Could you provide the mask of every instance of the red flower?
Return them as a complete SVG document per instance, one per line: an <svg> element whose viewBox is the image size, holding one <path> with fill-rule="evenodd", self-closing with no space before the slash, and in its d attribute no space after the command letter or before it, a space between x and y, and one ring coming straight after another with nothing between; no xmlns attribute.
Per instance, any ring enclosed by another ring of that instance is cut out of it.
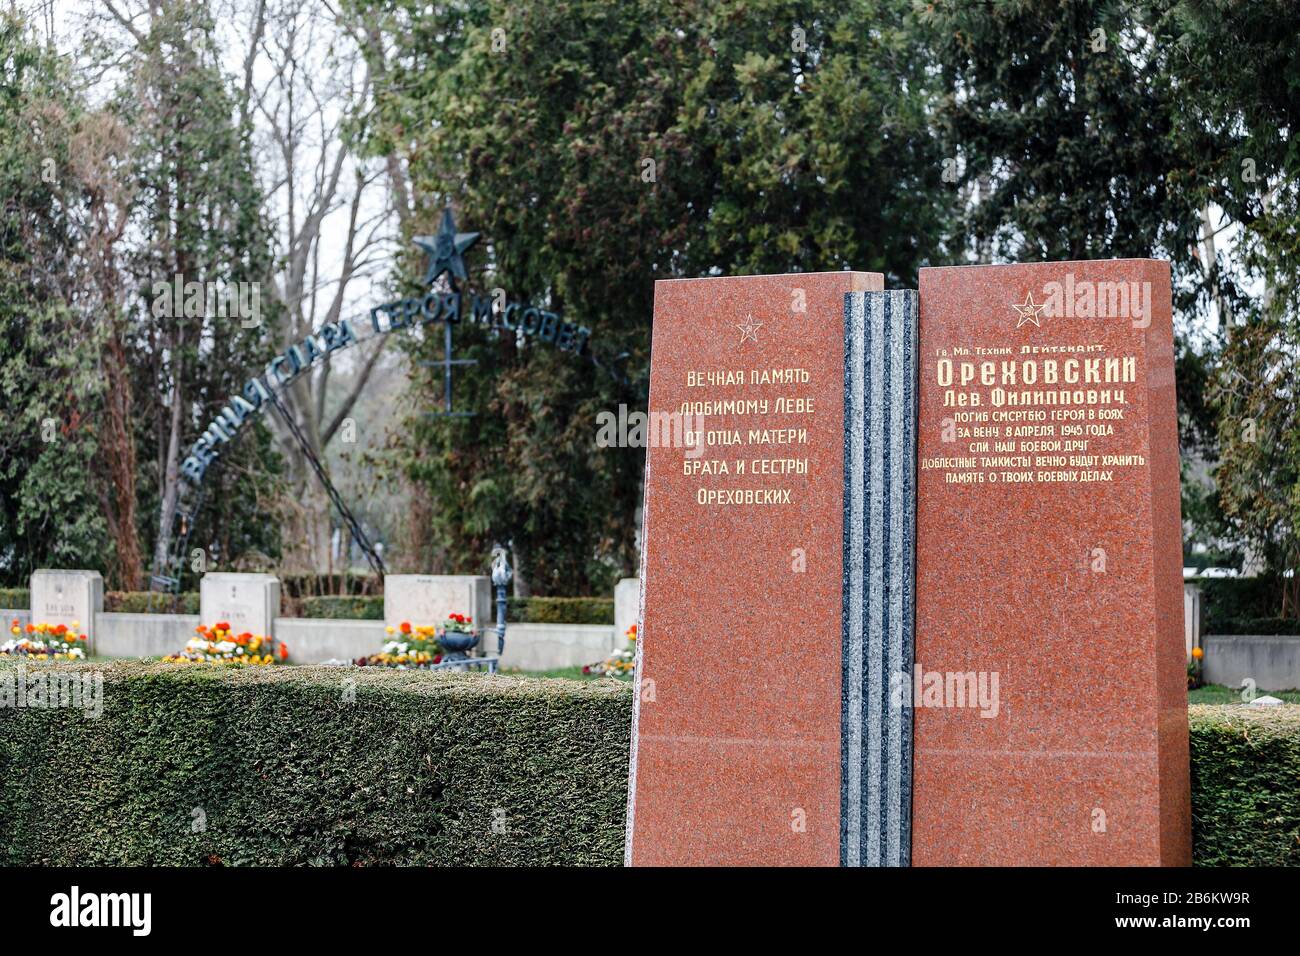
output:
<svg viewBox="0 0 1300 956"><path fill-rule="evenodd" d="M289 656L289 652L286 646L282 641L279 646L279 654L281 661L285 660Z"/></svg>
<svg viewBox="0 0 1300 956"><path fill-rule="evenodd" d="M59 624L55 630L57 634L62 635L66 634L68 630L67 625Z"/></svg>
<svg viewBox="0 0 1300 956"><path fill-rule="evenodd" d="M402 622L399 628L400 632L404 634L410 634L412 629L410 622Z"/></svg>

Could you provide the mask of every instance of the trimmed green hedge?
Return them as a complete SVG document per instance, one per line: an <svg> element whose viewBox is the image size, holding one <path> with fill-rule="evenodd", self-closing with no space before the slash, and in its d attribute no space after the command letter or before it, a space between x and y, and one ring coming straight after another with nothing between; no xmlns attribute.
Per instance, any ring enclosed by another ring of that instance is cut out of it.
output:
<svg viewBox="0 0 1300 956"><path fill-rule="evenodd" d="M26 673L100 671L104 676L104 714L93 720L72 709L0 709L0 864L97 865L387 865L618 865L622 858L631 702L628 684L603 681L585 683L496 676L303 667L227 670L197 665L115 662L99 665L26 665ZM1300 707L1269 709L1198 705L1189 708L1194 860L1199 865L1300 865ZM67 808L77 794L93 799L93 806L70 825ZM0 681L19 665L0 660Z"/></svg>
<svg viewBox="0 0 1300 956"><path fill-rule="evenodd" d="M78 709L0 709L0 863L8 865L387 865L618 865L622 860L632 692L625 683L557 681L483 675L311 667L224 669L203 665L115 662L103 665L26 665L27 676L49 669L103 672L103 717L88 720ZM15 671L15 663L0 663L0 680Z"/></svg>
<svg viewBox="0 0 1300 956"><path fill-rule="evenodd" d="M1195 705L1189 708L1192 779L1193 851L1195 864L1215 866L1300 866L1300 707L1250 708L1239 706Z"/></svg>
<svg viewBox="0 0 1300 956"><path fill-rule="evenodd" d="M614 624L614 602L612 598L578 597L529 597L525 598L508 598L507 609L507 621L515 623L546 623L608 625Z"/></svg>
<svg viewBox="0 0 1300 956"><path fill-rule="evenodd" d="M1269 576L1243 578L1213 578L1197 579L1193 583L1202 590L1202 616L1201 633L1211 635L1245 635L1300 634L1300 620L1277 617L1280 608L1282 584L1278 578Z"/></svg>
<svg viewBox="0 0 1300 956"><path fill-rule="evenodd" d="M511 623L546 623L612 625L614 621L614 601L610 598L572 597L508 598L507 621ZM383 620L383 595L333 595L291 598L285 595L282 611L287 616L318 619ZM139 613L173 613L170 596L139 592L106 592L104 604L106 612ZM18 609L30 608L30 592L26 589L0 589L0 607ZM175 614L199 614L199 592L185 592L180 595Z"/></svg>
<svg viewBox="0 0 1300 956"><path fill-rule="evenodd" d="M164 613L199 614L199 592L186 592L175 596L177 603L173 612L173 596L159 593L109 591L104 594L104 608L105 612L126 613ZM0 589L0 608L17 609L30 609L30 589Z"/></svg>
<svg viewBox="0 0 1300 956"><path fill-rule="evenodd" d="M605 598L570 597L531 597L527 598L507 598L507 621L511 623L544 623L612 625L614 621L613 599ZM306 618L324 618L378 620L383 618L383 596L330 596L298 599L297 604L300 616Z"/></svg>
<svg viewBox="0 0 1300 956"><path fill-rule="evenodd" d="M198 592L184 592L178 595L143 592L121 592L111 591L104 594L104 611L116 613L170 613L196 615L200 610L200 596Z"/></svg>
<svg viewBox="0 0 1300 956"><path fill-rule="evenodd" d="M315 618L361 620L383 620L383 596L320 596L297 599L298 616L305 618Z"/></svg>

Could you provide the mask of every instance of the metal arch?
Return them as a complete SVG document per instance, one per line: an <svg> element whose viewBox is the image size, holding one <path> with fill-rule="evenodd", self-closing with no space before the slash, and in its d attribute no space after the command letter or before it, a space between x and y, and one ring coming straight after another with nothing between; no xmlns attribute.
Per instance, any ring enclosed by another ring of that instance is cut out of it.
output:
<svg viewBox="0 0 1300 956"><path fill-rule="evenodd" d="M301 448L304 455L333 503L348 526L353 539L360 545L371 567L377 574L384 575L386 570L382 557L371 543L367 535L330 480L324 467L300 429L293 416L285 406L276 391L270 390L270 399L282 419Z"/></svg>
<svg viewBox="0 0 1300 956"><path fill-rule="evenodd" d="M196 485L182 479L179 484L181 498L173 514L169 552L161 568L155 560L150 579L150 590L154 592L180 594L185 559L196 518L206 499L206 488L202 481ZM382 558L328 477L327 473L274 388L268 388L270 402L286 425L336 508L347 524L353 537L361 546L372 569L382 574L386 572ZM645 380L630 380L623 369L629 353L622 353L611 359L604 359L593 352L580 356L611 377L620 386L644 392ZM454 412L449 416L451 366L472 364L473 360L448 359L449 350L443 360L429 363L434 366L444 366L444 409L442 413L429 413L437 417L459 417L474 414L470 412ZM448 324L443 334L449 338L450 328ZM369 341L374 336L367 336L363 341Z"/></svg>
<svg viewBox="0 0 1300 956"><path fill-rule="evenodd" d="M456 233L449 209L445 211L439 236L416 237L416 243L430 253L429 271L424 283L431 286L444 274L448 274L446 285L456 302L456 318L435 316L418 323L422 326L441 318L444 325L444 360L423 364L444 367L444 405L441 416L464 417L474 412L455 412L452 407L452 367L475 364L474 360L452 358L451 321L459 323L460 293L456 277L466 278L462 255L478 237L478 233ZM242 422L264 411L268 404L275 408L358 543L363 550L372 569L381 574L385 573L384 561L328 477L327 472L280 397L270 372L283 357L279 356L248 384L260 384L263 400L251 406L238 393L229 400L236 407L241 401L249 410L242 412L230 436L219 428L220 413L202 440L216 427L227 447L243 435ZM179 594L184 562L195 520L205 498L204 481L209 467L222 457L209 445L212 453L195 478L188 470L180 481L176 508L172 515L169 551L160 568L156 555L150 579L150 591ZM585 359L612 378L619 386L645 392L645 379L631 381L625 371L629 353L605 357L593 349L577 349L574 356ZM409 322L381 329L375 314L399 302L369 310L373 332L326 348L321 364L329 362L336 350L413 326ZM312 331L308 339L324 334L327 345L331 328L349 327L353 319L342 319ZM317 363L310 354L304 366L308 370ZM281 390L289 384L281 379ZM359 323L365 313L354 318Z"/></svg>

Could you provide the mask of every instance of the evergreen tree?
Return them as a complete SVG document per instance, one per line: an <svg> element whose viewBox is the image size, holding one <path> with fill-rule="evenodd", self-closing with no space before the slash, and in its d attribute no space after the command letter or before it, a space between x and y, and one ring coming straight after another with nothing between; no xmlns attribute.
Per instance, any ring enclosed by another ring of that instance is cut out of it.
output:
<svg viewBox="0 0 1300 956"><path fill-rule="evenodd" d="M490 242L473 283L536 302L594 330L594 346L608 358L622 354L633 385L546 347L460 329L461 346L479 365L458 375L459 402L478 413L471 419L413 418L406 453L411 474L430 488L440 563L453 570L482 570L492 541L512 541L521 583L543 593L606 593L616 578L635 570L634 538L644 451L596 447L597 414L644 407L654 279L711 274L856 268L886 271L892 281L912 281L917 265L939 254L938 238L948 197L938 188L941 166L925 125L927 61L906 30L905 2L799 3L753 0L726 5L638 0L616 6L594 0L525 4L494 1L433 7L415 3L388 4L384 28L398 53L388 86L377 91L376 147L403 150L423 206L415 230L430 232L445 201L454 204L461 228L481 231ZM441 377L422 375L414 396L414 415L440 407ZM415 359L441 358L440 341L415 339Z"/></svg>
<svg viewBox="0 0 1300 956"><path fill-rule="evenodd" d="M69 292L78 279L77 244L70 212L80 200L67 176L69 136L82 108L72 95L65 63L33 39L21 18L0 14L0 307L0 581L23 586L36 567L83 567L108 572L115 558L100 507L93 466L97 451L96 431L102 406L101 380L97 374L94 324L79 314Z"/></svg>
<svg viewBox="0 0 1300 956"><path fill-rule="evenodd" d="M1225 535L1244 544L1246 568L1270 571L1279 583L1277 614L1300 616L1300 580L1294 573L1300 563L1300 378L1300 248L1295 239L1300 230L1300 147L1295 140L1300 114L1300 26L1292 4L1280 1L1237 3L1188 0L1168 5L1162 25L1170 41L1164 61L1180 86L1180 147L1189 159L1181 180L1204 207L1221 210L1221 230L1237 230L1231 257L1211 240L1200 244L1208 290L1220 317L1206 397L1217 416L1215 479Z"/></svg>
<svg viewBox="0 0 1300 956"><path fill-rule="evenodd" d="M1184 167L1175 135L1177 89L1157 54L1154 16L1147 8L1118 0L1018 0L989 4L944 0L926 5L920 19L941 62L945 89L935 117L965 205L960 239L968 255L979 261L1039 261L1163 255L1172 259L1176 278L1198 269L1192 257L1198 225L1197 207L1171 185L1170 176Z"/></svg>
<svg viewBox="0 0 1300 956"><path fill-rule="evenodd" d="M139 413L137 439L141 467L137 487L142 514L153 516L149 530L154 564L159 565L169 550L181 487L180 464L193 442L222 407L274 353L270 319L271 297L252 293L270 274L269 239L251 149L251 129L240 120L214 37L215 24L205 1L168 4L151 12L146 31L137 30L128 41L128 69L114 106L132 132L134 197L133 222L146 241L136 244L124 267L130 292L128 346ZM268 488L279 468L264 421L253 420L235 445L227 446L205 480L206 507L200 512L189 546L205 549L204 566L229 566L243 555L275 555L278 551L277 520L267 520ZM189 283L198 283L199 298L186 292Z"/></svg>

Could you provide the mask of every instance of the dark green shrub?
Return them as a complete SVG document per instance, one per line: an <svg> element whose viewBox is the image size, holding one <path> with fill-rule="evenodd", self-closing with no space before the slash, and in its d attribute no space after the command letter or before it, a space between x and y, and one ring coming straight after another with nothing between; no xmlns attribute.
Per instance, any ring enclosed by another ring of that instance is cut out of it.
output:
<svg viewBox="0 0 1300 956"><path fill-rule="evenodd" d="M1189 708L1190 728L1194 862L1199 865L1222 866L1300 866L1300 707L1250 708L1239 706L1195 705Z"/></svg>
<svg viewBox="0 0 1300 956"><path fill-rule="evenodd" d="M27 665L27 677L48 669L103 672L104 712L98 720L71 709L0 709L0 864L151 865L459 865L618 865L622 861L632 693L627 685L404 671L294 667L230 670L203 665L115 662L104 665ZM92 800L73 826L68 812L77 800ZM11 680L17 665L0 662L0 680Z"/></svg>
<svg viewBox="0 0 1300 956"><path fill-rule="evenodd" d="M352 592L336 594L294 596L287 585L282 592L282 614L292 617L363 620L381 620L383 616L383 598L372 577L350 576ZM613 598L571 597L508 598L507 621L513 623L542 623L612 625L614 621ZM185 592L178 596L140 592L112 592L105 593L104 608L108 612L131 613L172 613L192 615L200 613L198 592ZM30 607L30 595L28 589L0 589L0 608L25 609ZM307 582L330 577L297 575L289 578L295 581L293 588L301 588ZM333 583L339 585L346 583L343 575L335 575ZM488 626L496 620L494 603ZM1268 633L1293 633L1286 631L1272 631Z"/></svg>
<svg viewBox="0 0 1300 956"><path fill-rule="evenodd" d="M610 625L614 624L614 603L612 598L572 597L529 597L525 598L509 598L507 606L507 621L515 623L545 623Z"/></svg>
<svg viewBox="0 0 1300 956"><path fill-rule="evenodd" d="M322 596L301 598L296 601L298 616L305 618L325 618L359 620L383 620L383 596Z"/></svg>
<svg viewBox="0 0 1300 956"><path fill-rule="evenodd" d="M78 709L0 709L0 864L314 865L617 865L622 859L632 689L627 685L417 672L281 667L234 671L202 666L114 662L104 665L26 665L26 672L103 673L104 716L88 720ZM1190 707L1193 856L1198 865L1300 865L1300 708ZM75 826L67 825L68 794L94 794L95 808ZM0 680L11 680L19 664L0 660ZM196 810L206 825L195 833Z"/></svg>
<svg viewBox="0 0 1300 956"><path fill-rule="evenodd" d="M1208 635L1276 634L1300 634L1300 620L1279 618L1282 585L1276 577L1261 576L1246 578L1218 578L1198 579L1193 583L1202 590L1202 614L1201 633Z"/></svg>
<svg viewBox="0 0 1300 956"><path fill-rule="evenodd" d="M1223 634L1264 635L1291 635L1300 634L1300 620L1287 618L1268 617L1264 618L1241 618L1233 620L1229 625L1229 630L1213 632Z"/></svg>
<svg viewBox="0 0 1300 956"><path fill-rule="evenodd" d="M530 597L526 598L508 598L507 621L511 623L540 623L609 625L613 623L613 599L592 598ZM383 618L383 595L370 596L336 596L304 597L289 602L288 613L305 618L322 618L379 620ZM493 626L495 618L495 604L487 625Z"/></svg>
<svg viewBox="0 0 1300 956"><path fill-rule="evenodd" d="M146 592L129 592L109 591L104 594L104 611L118 613L160 613L199 614L199 592L187 592L177 595ZM0 608L30 609L30 589L0 589Z"/></svg>
<svg viewBox="0 0 1300 956"><path fill-rule="evenodd" d="M193 615L199 613L200 597L199 592L184 592L178 595L144 592L121 592L111 591L104 594L104 608L105 612L124 613L171 613Z"/></svg>

